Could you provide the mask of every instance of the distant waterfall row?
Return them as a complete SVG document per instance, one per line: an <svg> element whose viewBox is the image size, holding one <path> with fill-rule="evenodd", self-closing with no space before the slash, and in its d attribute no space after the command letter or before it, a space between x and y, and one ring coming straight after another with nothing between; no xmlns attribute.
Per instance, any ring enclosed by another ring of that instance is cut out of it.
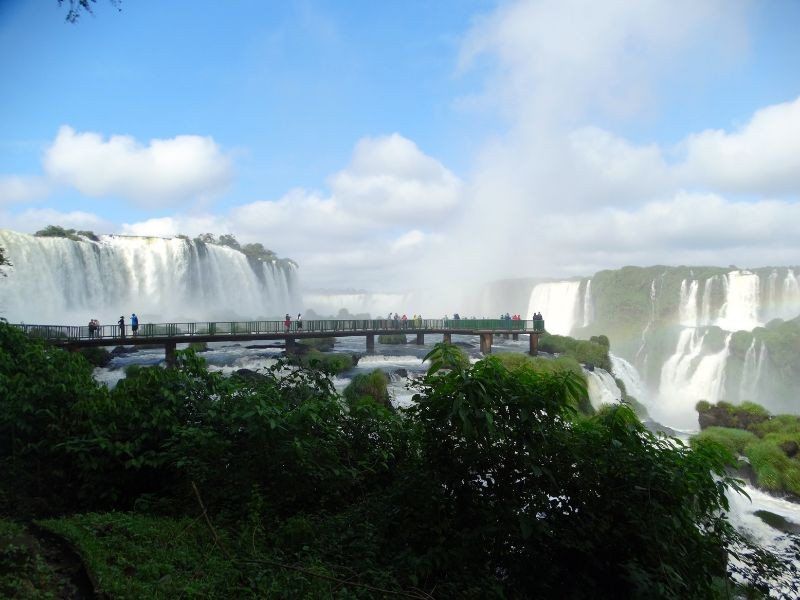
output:
<svg viewBox="0 0 800 600"><path fill-rule="evenodd" d="M764 268L751 270L710 268L666 267L628 268L612 271L603 271L591 278L535 284L529 294L528 314L542 312L548 332L585 338L603 333L610 337L613 351L620 357L614 364L616 376L641 381L640 389L628 391L648 403L654 417L678 427L696 427L695 403L699 400L757 401L776 411L790 410L793 397L788 391L800 384L800 377L785 354L787 342L800 326L800 271L796 267Z"/></svg>
<svg viewBox="0 0 800 600"><path fill-rule="evenodd" d="M0 281L0 314L13 322L82 323L96 317L103 323L114 323L119 316L137 312L143 320L226 320L274 317L296 309L300 304L296 286L296 271L293 266L275 261L258 261L230 248L182 239L102 236L98 242L33 236L0 229L0 244L15 267L6 270L7 277Z"/></svg>
<svg viewBox="0 0 800 600"><path fill-rule="evenodd" d="M703 280L686 279L681 282L679 312L680 324L688 327L717 326L728 331L751 330L775 318L792 318L800 314L800 282L793 269L772 269L765 278L751 271L735 271L722 275L713 275ZM722 302L714 303L714 298L720 298Z"/></svg>

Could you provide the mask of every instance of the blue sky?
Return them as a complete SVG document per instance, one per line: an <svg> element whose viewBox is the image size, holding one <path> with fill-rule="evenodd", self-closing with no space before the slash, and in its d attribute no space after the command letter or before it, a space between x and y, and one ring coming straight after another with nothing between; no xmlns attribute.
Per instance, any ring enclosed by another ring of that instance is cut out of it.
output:
<svg viewBox="0 0 800 600"><path fill-rule="evenodd" d="M610 2L590 8L576 2L459 0L389 2L313 0L295 2L122 0L120 13L104 0L75 24L65 23L66 7L52 1L0 1L0 63L6 85L0 101L0 225L29 232L51 222L109 232L162 235L230 231L246 241L258 241L300 261L309 285L384 288L407 274L398 266L421 260L440 270L433 255L451 264L445 248L462 247L459 260L485 276L587 274L598 268L653 263L775 264L799 255L797 235L781 226L796 216L800 182L795 119L800 119L800 35L800 2ZM661 236L631 236L664 218L679 223L688 205L709 218ZM482 248L472 249L475 232L484 224L494 232ZM559 260L539 260L541 244L558 249ZM165 153L148 155L153 140L166 142ZM747 234L718 237L716 226ZM115 150L111 136L129 136ZM754 213L762 229L751 233ZM765 120L754 116L772 107ZM173 164L182 165L172 182Z"/></svg>

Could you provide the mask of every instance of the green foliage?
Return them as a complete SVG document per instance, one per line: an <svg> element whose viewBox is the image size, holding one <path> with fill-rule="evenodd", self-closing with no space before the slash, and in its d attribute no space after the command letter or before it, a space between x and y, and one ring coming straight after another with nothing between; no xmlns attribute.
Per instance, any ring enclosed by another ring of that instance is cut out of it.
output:
<svg viewBox="0 0 800 600"><path fill-rule="evenodd" d="M378 343L395 345L408 343L407 336L404 334L386 334L378 336Z"/></svg>
<svg viewBox="0 0 800 600"><path fill-rule="evenodd" d="M748 431L737 429L721 427L709 427L691 438L692 447L696 447L696 445L712 442L720 445L726 449L732 457L738 454L743 454L746 446L750 443L759 439L756 435Z"/></svg>
<svg viewBox="0 0 800 600"><path fill-rule="evenodd" d="M787 491L800 495L800 461L788 458L773 440L764 439L750 443L745 449L745 454L749 460L757 476L757 481L760 486L772 491Z"/></svg>
<svg viewBox="0 0 800 600"><path fill-rule="evenodd" d="M83 12L93 15L92 4L96 3L96 0L66 0L69 4L69 10L66 16L66 21L70 23L77 23ZM114 7L120 10L122 0L108 0ZM65 0L58 0L59 5L63 4Z"/></svg>
<svg viewBox="0 0 800 600"><path fill-rule="evenodd" d="M92 513L43 521L43 526L71 541L78 549L97 586L97 592L119 600L149 598L229 598L243 592L238 571L225 557L215 550L216 544L209 530L195 519L170 519L112 512L104 514Z"/></svg>
<svg viewBox="0 0 800 600"><path fill-rule="evenodd" d="M573 358L582 363L589 363L604 369L609 372L613 371L609 353L609 346L599 343L599 336L592 340L578 340L567 336L553 335L545 333L539 336L539 347L541 351L553 354L564 354Z"/></svg>
<svg viewBox="0 0 800 600"><path fill-rule="evenodd" d="M115 513L66 517L46 524L78 543L104 590L117 597L303 597L371 598L389 595L354 586L361 583L392 591L419 588L443 598L622 597L713 598L726 574L726 547L750 543L737 537L726 520L726 452L715 443L694 447L650 434L627 406L605 408L596 417L580 417L574 407L587 392L583 379L572 368L553 373L524 365L508 370L496 356L466 365L458 348L440 343L428 354L429 372L414 386L416 405L398 415L372 401L342 402L325 373L277 364L258 379L229 378L210 372L192 351L178 351L176 369L139 368L110 391L92 380L90 366L82 357L44 346L0 322L0 398L0 443L0 494L6 510L68 514L109 509L150 513L151 517ZM759 583L771 565L759 562L744 580ZM215 523L221 540L212 542L207 528L199 529L206 516ZM207 511L202 520L192 484L201 490ZM753 565L753 553L741 553L742 565ZM337 576L337 584L313 576Z"/></svg>
<svg viewBox="0 0 800 600"><path fill-rule="evenodd" d="M44 558L38 541L30 535L24 526L18 523L0 519L0 598L23 598L31 600L53 600L58 597L59 587L57 577Z"/></svg>
<svg viewBox="0 0 800 600"><path fill-rule="evenodd" d="M89 239L93 241L98 241L99 239L92 231L84 230L66 229L59 226L49 225L41 230L36 231L34 236L41 237L57 237L69 239L75 241L84 241L85 239Z"/></svg>
<svg viewBox="0 0 800 600"><path fill-rule="evenodd" d="M108 365L112 357L109 351L102 347L88 347L84 348L81 348L79 352L89 363L95 367L104 367Z"/></svg>
<svg viewBox="0 0 800 600"><path fill-rule="evenodd" d="M305 338L297 340L298 344L304 347L316 349L321 352L328 352L334 349L336 341L336 337L322 337L320 338Z"/></svg>
<svg viewBox="0 0 800 600"><path fill-rule="evenodd" d="M342 393L351 406L364 402L373 402L386 408L391 408L390 398L387 387L389 380L388 376L380 369L375 369L367 374L356 374Z"/></svg>
<svg viewBox="0 0 800 600"><path fill-rule="evenodd" d="M354 367L356 362L352 354L344 353L335 353L321 352L316 349L312 349L303 354L290 356L289 361L293 364L307 368L315 369L330 374L339 374Z"/></svg>

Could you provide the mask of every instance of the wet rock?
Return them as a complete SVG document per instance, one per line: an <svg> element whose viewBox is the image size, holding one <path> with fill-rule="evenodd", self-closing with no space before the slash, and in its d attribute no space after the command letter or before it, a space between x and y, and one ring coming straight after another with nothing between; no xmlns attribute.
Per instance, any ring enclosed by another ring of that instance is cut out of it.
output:
<svg viewBox="0 0 800 600"><path fill-rule="evenodd" d="M791 521L780 515L764 510L758 510L753 513L762 520L766 524L782 532L790 534L800 534L800 525Z"/></svg>
<svg viewBox="0 0 800 600"><path fill-rule="evenodd" d="M800 450L800 446L796 441L788 440L780 444L781 450L785 453L788 458L793 458L797 455Z"/></svg>
<svg viewBox="0 0 800 600"><path fill-rule="evenodd" d="M135 346L116 346L112 351L111 349L110 355L113 357L136 353L139 349Z"/></svg>
<svg viewBox="0 0 800 600"><path fill-rule="evenodd" d="M257 382L261 382L267 379L266 376L250 369L242 368L235 371L235 375L240 378L246 381Z"/></svg>
<svg viewBox="0 0 800 600"><path fill-rule="evenodd" d="M394 371L394 374L402 378L407 378L408 376L408 370L404 368L399 368Z"/></svg>

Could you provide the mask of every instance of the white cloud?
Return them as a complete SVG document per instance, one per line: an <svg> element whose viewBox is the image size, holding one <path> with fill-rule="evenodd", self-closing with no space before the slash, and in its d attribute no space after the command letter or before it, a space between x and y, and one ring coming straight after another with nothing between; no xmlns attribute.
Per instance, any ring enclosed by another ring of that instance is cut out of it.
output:
<svg viewBox="0 0 800 600"><path fill-rule="evenodd" d="M417 222L422 219L429 223L433 220L439 221L457 206L461 192L461 181L437 160L425 154L410 140L396 133L388 136L361 139L357 144L350 163L347 168L333 176L329 182L335 198L351 212L371 218L391 219L395 224Z"/></svg>
<svg viewBox="0 0 800 600"><path fill-rule="evenodd" d="M39 177L4 176L0 178L0 206L15 203L19 203L37 199L45 196L50 192L50 187L46 181Z"/></svg>
<svg viewBox="0 0 800 600"><path fill-rule="evenodd" d="M42 208L40 209L29 209L17 214L0 213L4 227L17 231L30 232L42 229L48 225L56 224L66 228L81 230L90 230L98 233L112 233L116 230L116 226L107 220L94 214L81 211L71 211L65 212L50 208Z"/></svg>
<svg viewBox="0 0 800 600"><path fill-rule="evenodd" d="M207 199L221 192L232 179L232 163L211 138L191 135L176 136L170 139L153 139L145 147L129 136L114 135L107 140L97 133L79 133L67 126L63 126L46 152L43 160L45 172L55 182L73 187L83 194L92 197L122 197L147 208L190 201Z"/></svg>
<svg viewBox="0 0 800 600"><path fill-rule="evenodd" d="M689 136L682 145L686 154L682 173L687 179L705 183L717 189L726 191L761 194L788 194L800 195L800 99L771 106L756 111L751 120L733 133L720 130L708 130Z"/></svg>
<svg viewBox="0 0 800 600"><path fill-rule="evenodd" d="M384 282L399 286L407 284L414 267L413 260L422 260L425 252L439 243L439 237L427 235L421 228L436 226L461 201L462 185L459 179L438 161L423 153L414 143L398 134L362 139L356 145L350 162L347 167L330 178L330 193L326 194L299 189L292 190L280 199L257 201L235 207L224 215L174 216L124 225L123 230L127 234L171 236L181 232L191 236L207 231L218 233L233 232L242 243L259 242L283 255L300 262L303 278L317 286L373 286Z"/></svg>
<svg viewBox="0 0 800 600"><path fill-rule="evenodd" d="M503 4L491 14L478 19L464 39L460 61L462 70L468 68L481 59L488 59L493 67L484 91L489 100L499 103L513 119L527 121L529 125L548 126L581 117L591 108L598 108L611 115L625 117L648 108L656 98L653 87L660 74L678 58L688 55L688 49L701 49L708 60L714 60L720 53L739 48L745 41L743 23L745 2L676 0L671 2L656 0L586 2L582 0L522 0Z"/></svg>

